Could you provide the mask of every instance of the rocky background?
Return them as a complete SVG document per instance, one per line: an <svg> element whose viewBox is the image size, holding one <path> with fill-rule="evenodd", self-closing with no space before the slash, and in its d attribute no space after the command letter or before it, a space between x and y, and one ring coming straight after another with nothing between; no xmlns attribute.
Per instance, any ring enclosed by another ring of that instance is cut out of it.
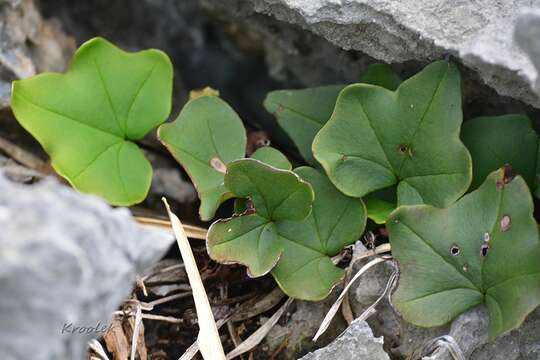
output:
<svg viewBox="0 0 540 360"><path fill-rule="evenodd" d="M533 87L538 73L526 53L540 60L540 20L529 7L540 7L540 1L500 0L457 1L374 0L103 0L83 1L61 0L0 0L0 155L0 167L9 179L0 178L0 250L15 254L8 263L0 263L0 352L9 350L7 359L85 359L88 337L64 334L48 327L69 320L90 323L106 320L130 294L134 278L165 255L157 267L178 264L179 253L170 246L171 236L141 231L126 212L110 209L96 200L78 196L55 180L40 181L44 174L53 174L40 147L17 124L9 111L10 81L45 71L64 71L76 46L95 36L103 36L125 49L160 48L169 54L175 66L174 118L192 90L211 85L238 111L250 131L263 131L273 144L293 158L299 158L293 145L271 116L262 109L262 100L269 90L355 82L370 63L386 61L405 79L436 58L451 58L459 65L463 78L464 120L483 114L527 113L540 130L540 100ZM540 310L530 315L522 327L492 343L487 343L485 309L473 309L443 328L421 329L404 323L385 298L367 321L355 321L349 325L339 314L326 335L316 343L310 341L340 289L322 303L295 302L249 359L452 359L447 344L454 340L467 359L513 360L540 359ZM141 208L163 214L159 200L162 194L168 196L181 219L198 224L196 195L186 176L151 135L144 140L155 170L151 193ZM182 323L145 322L148 359L178 359L195 339L196 325L191 302L182 298L165 309ZM349 294L353 315L358 316L381 295L394 268L386 263L367 272ZM233 291L241 294L254 285L240 269L215 269L206 263L211 295L217 297L224 278L233 279ZM185 274L177 273L155 292L185 291ZM275 309L247 322L245 332L257 328ZM100 243L90 244L87 235L95 225L102 234ZM234 306L216 301L216 312L226 312ZM271 280L265 278L257 285L262 291L273 287ZM525 11L524 24L514 33L518 17ZM27 213L13 222L13 213ZM204 255L204 245L194 249ZM16 247L10 239L22 239ZM29 261L40 266L27 267ZM307 353L328 344L326 348Z"/></svg>

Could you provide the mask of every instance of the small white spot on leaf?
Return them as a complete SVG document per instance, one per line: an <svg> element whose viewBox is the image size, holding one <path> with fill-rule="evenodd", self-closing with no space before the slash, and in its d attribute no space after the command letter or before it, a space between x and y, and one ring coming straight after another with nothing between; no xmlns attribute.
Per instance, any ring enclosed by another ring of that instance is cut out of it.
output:
<svg viewBox="0 0 540 360"><path fill-rule="evenodd" d="M509 215L505 215L501 218L500 223L500 230L501 232L505 232L508 231L511 225L511 219Z"/></svg>
<svg viewBox="0 0 540 360"><path fill-rule="evenodd" d="M217 171L224 174L226 173L226 166L221 159L217 157L213 157L210 161L210 165Z"/></svg>

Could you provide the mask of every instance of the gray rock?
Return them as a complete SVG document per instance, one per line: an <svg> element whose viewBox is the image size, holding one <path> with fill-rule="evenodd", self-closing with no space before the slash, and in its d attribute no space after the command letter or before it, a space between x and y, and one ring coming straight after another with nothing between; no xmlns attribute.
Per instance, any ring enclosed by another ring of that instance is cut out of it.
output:
<svg viewBox="0 0 540 360"><path fill-rule="evenodd" d="M2 359L11 360L81 360L86 358L86 345L89 339L101 336L117 307L131 292L135 276L160 258L172 243L172 238L166 234L142 228L135 223L127 209L112 209L97 197L82 195L50 178L29 187L13 183L0 176L0 286L0 350Z"/></svg>
<svg viewBox="0 0 540 360"><path fill-rule="evenodd" d="M420 328L406 323L392 307L386 298L377 307L377 312L367 320L376 336L383 336L386 351L392 356L397 358L416 359L421 358L425 345L431 340L444 335L450 335L458 345L467 360L540 360L540 308L528 316L521 327L505 335L498 338L492 343L487 343L487 332L489 319L487 309L483 306L474 308L460 315L449 325L432 328ZM359 316L363 311L375 301L382 292L393 270L392 263L383 263L368 270L351 289L351 303L355 316ZM452 360L446 348L441 348L423 358L426 360ZM365 263L361 261L355 264L355 272Z"/></svg>
<svg viewBox="0 0 540 360"><path fill-rule="evenodd" d="M519 10L524 7L540 6L540 0L483 0L475 1L459 0L455 1L433 0L420 1L410 0L402 1L386 0L250 0L256 12L271 15L282 21L298 25L323 37L344 49L359 50L377 59L391 63L411 60L430 61L449 55L457 57L464 65L477 72L485 83L502 95L512 97L540 107L539 98L529 87L536 78L536 70L530 61L514 43L511 30Z"/></svg>
<svg viewBox="0 0 540 360"><path fill-rule="evenodd" d="M487 342L488 313L485 307L481 306L470 310L461 315L453 321L449 335L453 337L462 351L466 359L475 360L535 360L540 359L540 335L538 331L540 327L540 308L529 315L524 322L521 327L505 335L498 338L492 343ZM452 360L447 350L441 348L429 357L425 357L424 360Z"/></svg>
<svg viewBox="0 0 540 360"><path fill-rule="evenodd" d="M527 9L520 15L516 22L514 36L517 43L529 56L537 71L536 83L535 88L538 93L540 93L540 77L537 75L540 74L540 9Z"/></svg>
<svg viewBox="0 0 540 360"><path fill-rule="evenodd" d="M44 71L62 71L67 67L68 61L75 48L75 41L64 34L58 22L54 21L45 21L38 12L32 0L2 0L0 4L0 108L6 107L10 104L11 81L26 78Z"/></svg>
<svg viewBox="0 0 540 360"><path fill-rule="evenodd" d="M354 360L358 359L381 360L389 360L388 356L383 349L383 339L374 337L371 329L365 321L355 320L351 324L347 330L334 341L327 346L314 352L308 354L300 359L303 360L325 360L329 359L340 360Z"/></svg>
<svg viewBox="0 0 540 360"><path fill-rule="evenodd" d="M385 350L390 354L398 358L405 358L420 351L425 343L434 338L448 333L448 327L424 328L417 327L406 322L399 315L393 308L387 297L378 304L376 313L367 319L368 322L376 336L384 336ZM389 262L384 262L370 269L357 280L350 290L350 297L352 309L355 316L360 316L368 307L374 303L384 290L390 276L394 270L394 265ZM353 270L355 274L368 260L365 260L355 263Z"/></svg>
<svg viewBox="0 0 540 360"><path fill-rule="evenodd" d="M333 320L329 328L317 342L312 341L313 338L328 311L338 296L341 289L336 288L328 298L321 302L295 301L290 307L289 312L285 314L281 321L275 325L265 338L264 349L269 354L273 353L285 343L285 348L279 354L279 360L293 360L311 351L326 345L336 338L346 327L346 323L339 314Z"/></svg>

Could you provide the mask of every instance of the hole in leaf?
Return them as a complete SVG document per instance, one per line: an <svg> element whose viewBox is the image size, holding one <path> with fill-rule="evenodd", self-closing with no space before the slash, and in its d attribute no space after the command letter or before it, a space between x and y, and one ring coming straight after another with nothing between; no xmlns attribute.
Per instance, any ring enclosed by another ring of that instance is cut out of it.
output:
<svg viewBox="0 0 540 360"><path fill-rule="evenodd" d="M460 247L456 244L453 244L450 249L450 254L453 256L457 256L459 255L461 251Z"/></svg>
<svg viewBox="0 0 540 360"><path fill-rule="evenodd" d="M483 238L484 242L486 242L486 243L490 241L490 236L489 232L485 232Z"/></svg>
<svg viewBox="0 0 540 360"><path fill-rule="evenodd" d="M400 144L402 145L399 145L398 149L401 155L411 156L413 155L413 151L411 147L409 145L405 144Z"/></svg>
<svg viewBox="0 0 540 360"><path fill-rule="evenodd" d="M505 232L508 231L511 225L511 219L509 215L505 215L501 218L500 223L500 230L501 232Z"/></svg>
<svg viewBox="0 0 540 360"><path fill-rule="evenodd" d="M487 256L489 251L490 247L487 243L483 244L482 245L480 251L480 255L483 257Z"/></svg>
<svg viewBox="0 0 540 360"><path fill-rule="evenodd" d="M407 145L400 145L399 148L399 150L401 154L405 154L407 153L409 148L408 147Z"/></svg>

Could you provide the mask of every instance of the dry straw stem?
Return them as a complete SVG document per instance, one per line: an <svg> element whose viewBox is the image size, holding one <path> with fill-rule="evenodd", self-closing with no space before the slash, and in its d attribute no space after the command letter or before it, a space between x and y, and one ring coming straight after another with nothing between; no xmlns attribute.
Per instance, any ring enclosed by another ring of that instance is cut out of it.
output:
<svg viewBox="0 0 540 360"><path fill-rule="evenodd" d="M224 360L226 359L220 339L218 331L208 299L187 237L180 221L176 215L171 210L165 198L162 198L170 218L172 227L185 265L185 269L192 289L200 329L197 341L200 351L205 360Z"/></svg>
<svg viewBox="0 0 540 360"><path fill-rule="evenodd" d="M166 230L166 231L170 231L172 225L170 221L166 220L147 217L141 216L135 216L136 221L140 224L155 227ZM206 240L207 229L191 225L182 224L184 231L189 238L200 240Z"/></svg>
<svg viewBox="0 0 540 360"><path fill-rule="evenodd" d="M386 260L382 258L375 258L369 262L360 269L346 286L336 301L329 310L327 314L323 320L318 330L313 339L315 341L325 332L338 310L344 298L352 284L364 273L369 269L379 263Z"/></svg>

